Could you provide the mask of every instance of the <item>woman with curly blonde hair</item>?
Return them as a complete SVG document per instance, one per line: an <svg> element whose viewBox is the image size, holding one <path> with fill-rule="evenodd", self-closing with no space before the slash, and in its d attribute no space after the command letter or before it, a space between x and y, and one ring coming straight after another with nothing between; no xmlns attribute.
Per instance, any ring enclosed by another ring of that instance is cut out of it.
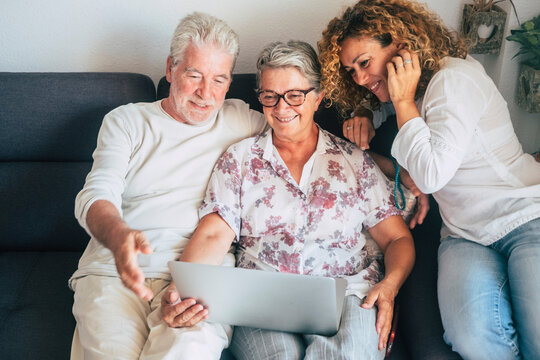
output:
<svg viewBox="0 0 540 360"><path fill-rule="evenodd" d="M387 175L404 174L403 183L417 193L432 194L438 204L443 223L439 250L438 295L446 342L465 359L507 359L536 358L540 352L540 280L540 164L523 151L513 129L506 102L479 62L467 55L466 44L451 33L436 15L417 2L404 0L361 0L330 22L319 43L323 87L327 97L345 113L363 114L362 107L373 111L373 122L376 128L391 114L395 114L398 132L391 147L392 160L379 157L375 159ZM366 146L359 136L361 120L357 117L344 122L344 135L361 146Z"/></svg>

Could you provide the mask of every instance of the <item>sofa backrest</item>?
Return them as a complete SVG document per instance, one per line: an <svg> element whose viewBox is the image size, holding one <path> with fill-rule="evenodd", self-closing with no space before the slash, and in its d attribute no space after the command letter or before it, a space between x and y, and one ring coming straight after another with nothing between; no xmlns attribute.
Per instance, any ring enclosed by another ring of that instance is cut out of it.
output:
<svg viewBox="0 0 540 360"><path fill-rule="evenodd" d="M151 79L144 75L129 73L0 73L0 250L38 250L61 251L84 250L89 237L74 219L74 198L83 185L92 163L92 153L95 148L97 136L104 115L118 106L132 102L155 101L155 87Z"/></svg>

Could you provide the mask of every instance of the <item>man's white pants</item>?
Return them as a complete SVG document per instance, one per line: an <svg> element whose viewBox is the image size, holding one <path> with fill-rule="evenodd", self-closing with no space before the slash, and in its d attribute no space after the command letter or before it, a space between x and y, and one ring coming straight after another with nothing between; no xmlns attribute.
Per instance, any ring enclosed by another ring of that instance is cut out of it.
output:
<svg viewBox="0 0 540 360"><path fill-rule="evenodd" d="M119 278L102 276L87 276L73 281L74 295L73 313L77 323L73 340L71 355L71 360L116 359L142 359L146 360L179 359L219 359L223 349L229 345L233 329L229 326L206 322L202 322L192 328L170 328L161 318L161 299L170 281L158 279L147 279L145 283L156 296L149 302L141 299L123 285Z"/></svg>

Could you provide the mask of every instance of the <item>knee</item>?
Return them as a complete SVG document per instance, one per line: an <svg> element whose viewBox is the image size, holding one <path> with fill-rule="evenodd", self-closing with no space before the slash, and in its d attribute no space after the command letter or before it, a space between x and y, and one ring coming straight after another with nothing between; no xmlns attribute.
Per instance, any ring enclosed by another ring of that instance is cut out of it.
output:
<svg viewBox="0 0 540 360"><path fill-rule="evenodd" d="M236 327L234 333L230 348L236 359L243 360L265 360L269 359L278 360L303 359L305 354L305 350L303 342L299 335L274 331L270 331L259 329L240 327Z"/></svg>
<svg viewBox="0 0 540 360"><path fill-rule="evenodd" d="M466 359L516 359L519 351L516 341L515 329L503 329L485 319L479 319L476 322L474 317L471 317L469 321L458 323L445 324L444 341L456 352Z"/></svg>

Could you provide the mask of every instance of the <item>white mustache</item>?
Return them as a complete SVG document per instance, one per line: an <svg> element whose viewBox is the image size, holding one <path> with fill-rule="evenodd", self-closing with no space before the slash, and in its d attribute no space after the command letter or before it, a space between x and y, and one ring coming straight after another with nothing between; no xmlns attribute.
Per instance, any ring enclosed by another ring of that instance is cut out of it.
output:
<svg viewBox="0 0 540 360"><path fill-rule="evenodd" d="M202 101L199 99L194 99L192 98L188 100L201 107L208 106L213 106L215 105L215 101L213 100Z"/></svg>

